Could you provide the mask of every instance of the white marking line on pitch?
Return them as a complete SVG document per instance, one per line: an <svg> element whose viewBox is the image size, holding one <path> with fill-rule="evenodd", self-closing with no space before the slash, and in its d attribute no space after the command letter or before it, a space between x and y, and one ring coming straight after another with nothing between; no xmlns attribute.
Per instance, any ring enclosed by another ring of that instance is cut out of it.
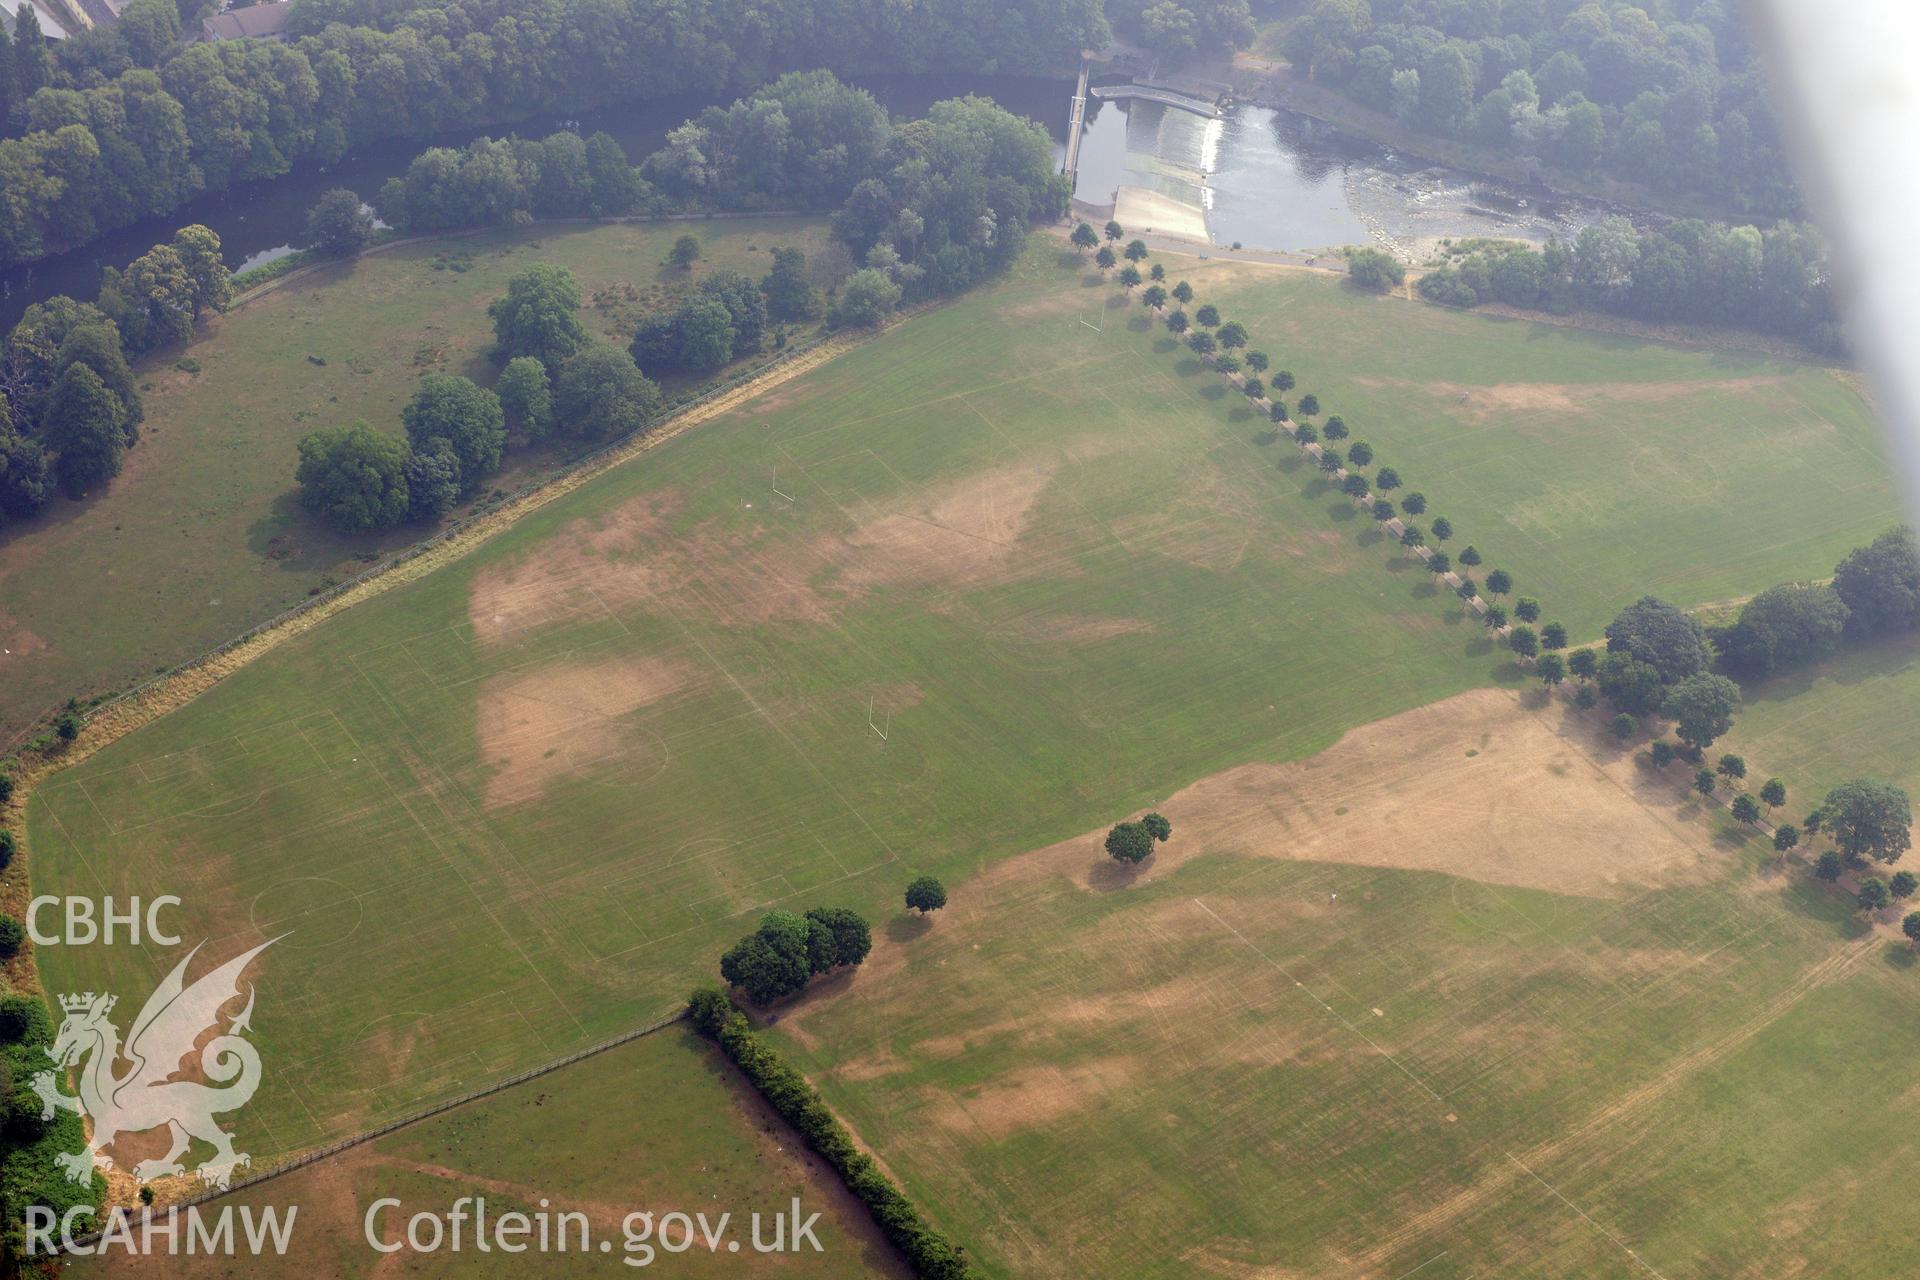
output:
<svg viewBox="0 0 1920 1280"><path fill-rule="evenodd" d="M1263 960L1291 981L1350 1031L1368 1044L1434 1100L1444 1105L1445 1100L1381 1045L1297 980L1283 965L1269 956L1236 928L1219 916L1197 896L1193 902Z"/></svg>
<svg viewBox="0 0 1920 1280"><path fill-rule="evenodd" d="M1404 1280L1423 1270L1428 1266L1446 1256L1451 1250L1445 1250L1417 1266L1410 1271L1403 1274L1398 1280Z"/></svg>
<svg viewBox="0 0 1920 1280"><path fill-rule="evenodd" d="M1543 1179L1521 1160L1510 1153L1505 1153L1507 1158L1595 1229L1603 1234L1647 1272L1661 1280L1667 1279L1612 1232L1603 1226L1572 1202L1557 1189Z"/></svg>

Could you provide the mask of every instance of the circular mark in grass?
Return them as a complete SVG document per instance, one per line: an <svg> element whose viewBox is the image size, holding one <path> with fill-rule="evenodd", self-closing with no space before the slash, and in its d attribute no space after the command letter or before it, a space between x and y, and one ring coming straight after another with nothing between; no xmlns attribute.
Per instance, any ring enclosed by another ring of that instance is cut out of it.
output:
<svg viewBox="0 0 1920 1280"><path fill-rule="evenodd" d="M1476 749L1470 749L1465 752L1465 756L1469 758L1477 757L1480 752Z"/></svg>
<svg viewBox="0 0 1920 1280"><path fill-rule="evenodd" d="M1342 806L1335 809L1335 816L1343 816L1349 814L1349 808L1345 806Z"/></svg>
<svg viewBox="0 0 1920 1280"><path fill-rule="evenodd" d="M362 923L363 909L356 895L343 883L326 877L308 876L285 880L258 893L250 909L254 927L264 935L288 934L279 945L295 949L311 949L334 945L352 935Z"/></svg>
<svg viewBox="0 0 1920 1280"><path fill-rule="evenodd" d="M642 725L623 726L621 746L614 753L602 756L590 755L584 759L573 759L569 752L569 763L575 776L588 783L624 788L651 782L667 771L672 759L671 749L660 735Z"/></svg>

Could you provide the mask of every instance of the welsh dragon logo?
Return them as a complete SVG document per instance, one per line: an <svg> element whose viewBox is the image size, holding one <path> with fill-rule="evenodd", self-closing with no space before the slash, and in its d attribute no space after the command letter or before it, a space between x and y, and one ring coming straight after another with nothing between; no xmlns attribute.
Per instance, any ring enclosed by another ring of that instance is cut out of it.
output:
<svg viewBox="0 0 1920 1280"><path fill-rule="evenodd" d="M276 938L246 952L187 985L184 975L199 946L180 962L152 994L132 1024L123 1047L118 1029L109 1018L118 997L91 993L61 995L60 1004L65 1016L49 1052L62 1074L78 1065L78 1095L60 1093L55 1070L38 1072L31 1085L43 1102L42 1119L52 1119L57 1107L78 1112L91 1121L88 1148L56 1157L72 1182L87 1183L94 1168L110 1169L115 1161L103 1152L119 1136L168 1127L172 1146L163 1159L142 1161L131 1171L142 1181L186 1171L180 1159L195 1138L215 1146L214 1158L202 1162L196 1172L205 1183L225 1189L235 1169L251 1162L213 1117L246 1105L262 1080L259 1053L240 1033L249 1030L255 992L239 981L244 970ZM247 1004L225 1029L198 1048L198 1073L214 1084L172 1079L205 1031L219 1029L222 1007L244 993ZM117 1076L114 1069L123 1058L130 1066Z"/></svg>

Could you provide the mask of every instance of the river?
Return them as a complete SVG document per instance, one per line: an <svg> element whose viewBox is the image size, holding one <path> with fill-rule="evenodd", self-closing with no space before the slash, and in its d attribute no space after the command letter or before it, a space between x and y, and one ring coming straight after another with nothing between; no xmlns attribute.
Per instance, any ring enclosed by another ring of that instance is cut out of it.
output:
<svg viewBox="0 0 1920 1280"><path fill-rule="evenodd" d="M1240 104L1217 120L1153 103L1092 100L1081 151L1077 194L1094 204L1109 202L1117 186L1142 186L1203 210L1214 244L1307 252L1376 240L1409 261L1425 260L1438 238L1495 235L1535 240L1570 235L1608 209L1520 190L1404 156L1296 113ZM11 328L29 303L54 295L96 297L103 267L127 263L190 222L206 224L220 235L229 265L240 270L286 254L302 233L308 210L322 191L343 185L369 199L427 145L461 146L475 137L512 132L535 138L562 128L612 134L636 162L663 144L667 132L715 101L684 95L619 105L576 116L549 116L418 139L391 140L361 149L337 164L300 166L286 176L203 197L172 214L122 229L69 253L0 272L0 334ZM897 118L919 116L935 101L968 93L983 94L1047 127L1063 157L1073 82L1063 77L920 76L857 77Z"/></svg>
<svg viewBox="0 0 1920 1280"><path fill-rule="evenodd" d="M1154 102L1094 100L1080 151L1077 196L1092 205L1110 204L1118 187L1142 187L1203 211L1209 236L1215 245L1310 253L1353 243L1378 243L1410 263L1426 261L1442 239L1490 236L1543 242L1552 236L1568 237L1613 210L1539 189L1526 190L1401 154L1298 113L1246 104L1234 105L1218 120Z"/></svg>

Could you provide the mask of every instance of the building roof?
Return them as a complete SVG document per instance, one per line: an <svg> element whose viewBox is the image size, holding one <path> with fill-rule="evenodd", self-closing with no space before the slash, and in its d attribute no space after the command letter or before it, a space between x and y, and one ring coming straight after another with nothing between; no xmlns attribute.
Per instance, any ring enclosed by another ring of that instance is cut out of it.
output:
<svg viewBox="0 0 1920 1280"><path fill-rule="evenodd" d="M60 40L67 38L68 33L45 5L34 0L0 0L0 26L10 35L14 30L16 12L25 5L35 9L41 31L46 38Z"/></svg>
<svg viewBox="0 0 1920 1280"><path fill-rule="evenodd" d="M283 38L290 18L291 5L285 2L256 4L248 7L230 10L204 20L203 31L207 39L218 40L247 38L264 39Z"/></svg>

